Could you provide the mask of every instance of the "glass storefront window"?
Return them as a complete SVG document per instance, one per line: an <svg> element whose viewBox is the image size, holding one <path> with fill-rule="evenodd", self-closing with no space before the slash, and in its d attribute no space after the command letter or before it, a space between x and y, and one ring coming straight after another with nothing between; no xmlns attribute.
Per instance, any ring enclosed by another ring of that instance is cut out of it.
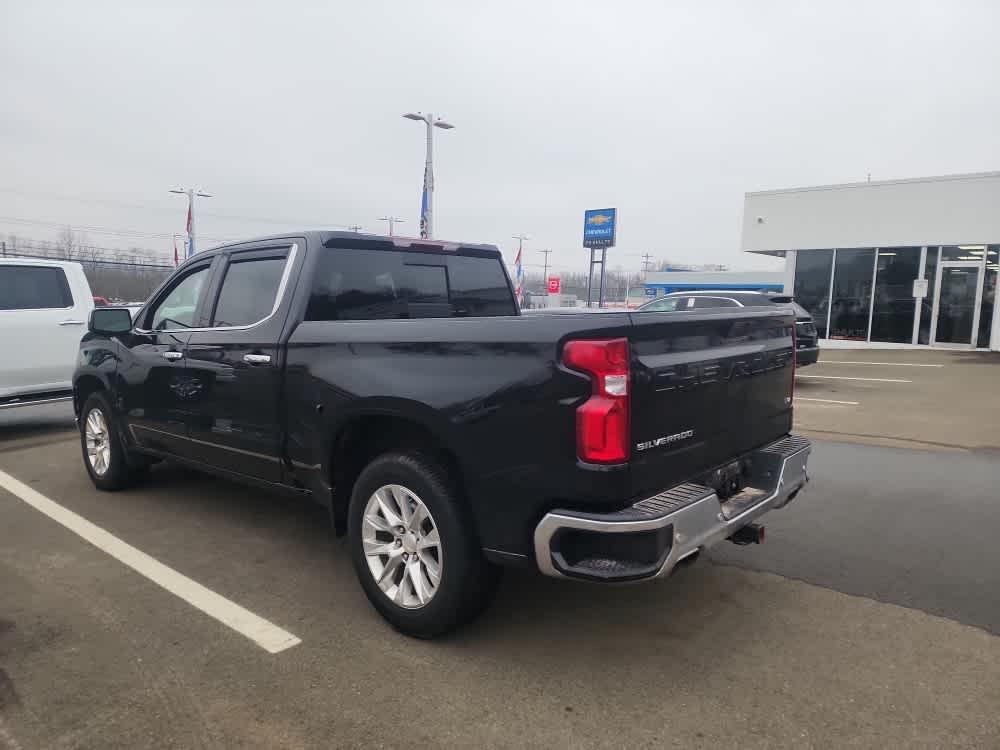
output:
<svg viewBox="0 0 1000 750"><path fill-rule="evenodd" d="M801 250L796 253L795 273L793 294L796 301L812 315L819 337L827 338L827 317L833 254L833 250Z"/></svg>
<svg viewBox="0 0 1000 750"><path fill-rule="evenodd" d="M990 341L997 285L998 273L1000 269L1000 245L990 245L986 254L986 265L980 313L978 347L986 348L990 347Z"/></svg>
<svg viewBox="0 0 1000 750"><path fill-rule="evenodd" d="M911 343L916 302L913 296L913 281L919 277L920 247L905 247L900 248L886 248L878 250L878 261L873 303L874 309L872 318L871 341L905 343Z"/></svg>
<svg viewBox="0 0 1000 750"><path fill-rule="evenodd" d="M928 282L928 291L927 296L921 299L921 307L918 340L919 344L926 345L930 344L930 331L932 319L934 294L935 294L938 257L939 251L939 246L928 246L926 252L925 273L924 277Z"/></svg>
<svg viewBox="0 0 1000 750"><path fill-rule="evenodd" d="M949 246L945 246L941 248L941 261L981 261L986 249L986 245L972 244L967 245Z"/></svg>
<svg viewBox="0 0 1000 750"><path fill-rule="evenodd" d="M867 340L872 293L875 249L837 249L835 262L830 322L830 339Z"/></svg>

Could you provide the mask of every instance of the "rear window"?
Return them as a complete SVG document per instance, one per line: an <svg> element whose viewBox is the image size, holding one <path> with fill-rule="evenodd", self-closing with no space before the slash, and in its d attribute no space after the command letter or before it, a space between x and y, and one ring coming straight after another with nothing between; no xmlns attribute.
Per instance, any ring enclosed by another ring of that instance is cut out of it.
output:
<svg viewBox="0 0 1000 750"><path fill-rule="evenodd" d="M499 259L494 257L447 256L438 254L377 250L323 249L318 262L306 315L306 320L356 320L428 318L477 316L508 316L516 314L513 297Z"/></svg>
<svg viewBox="0 0 1000 750"><path fill-rule="evenodd" d="M0 265L0 310L14 310L68 308L73 306L73 300L63 268L55 267Z"/></svg>
<svg viewBox="0 0 1000 750"><path fill-rule="evenodd" d="M796 316L800 318L811 318L811 315L808 310L807 310L799 304L794 301L791 305Z"/></svg>

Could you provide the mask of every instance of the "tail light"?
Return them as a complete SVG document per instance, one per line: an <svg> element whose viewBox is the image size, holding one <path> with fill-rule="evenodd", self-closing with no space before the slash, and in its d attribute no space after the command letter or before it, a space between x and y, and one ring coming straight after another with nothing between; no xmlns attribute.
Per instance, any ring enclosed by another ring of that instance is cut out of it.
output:
<svg viewBox="0 0 1000 750"><path fill-rule="evenodd" d="M577 456L580 460L589 463L611 464L627 462L630 455L629 346L627 338L605 340L577 340L568 342L563 349L563 363L566 367L588 374L592 382L592 396L576 411Z"/></svg>

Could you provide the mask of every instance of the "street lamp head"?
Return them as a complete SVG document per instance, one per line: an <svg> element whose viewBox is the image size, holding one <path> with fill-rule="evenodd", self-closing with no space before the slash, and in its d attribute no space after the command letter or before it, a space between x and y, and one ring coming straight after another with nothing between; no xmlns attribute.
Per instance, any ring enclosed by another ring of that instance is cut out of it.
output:
<svg viewBox="0 0 1000 750"><path fill-rule="evenodd" d="M437 120L434 124L434 126L444 129L454 129L455 126L445 121L441 120Z"/></svg>
<svg viewBox="0 0 1000 750"><path fill-rule="evenodd" d="M182 194L186 194L186 191L179 189L172 189L168 191L171 193Z"/></svg>
<svg viewBox="0 0 1000 750"><path fill-rule="evenodd" d="M425 116L421 113L414 113L406 113L402 115L404 118L412 120L421 121L425 121Z"/></svg>

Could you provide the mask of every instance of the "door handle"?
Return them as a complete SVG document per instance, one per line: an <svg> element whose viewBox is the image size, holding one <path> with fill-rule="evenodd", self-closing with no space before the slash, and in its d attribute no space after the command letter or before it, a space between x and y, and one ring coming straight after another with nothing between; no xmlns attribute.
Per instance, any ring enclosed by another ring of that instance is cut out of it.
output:
<svg viewBox="0 0 1000 750"><path fill-rule="evenodd" d="M244 354L243 361L249 364L267 364L271 362L271 356L266 354Z"/></svg>
<svg viewBox="0 0 1000 750"><path fill-rule="evenodd" d="M168 360L174 361L179 360L183 357L183 353L178 351L162 351L162 357Z"/></svg>
<svg viewBox="0 0 1000 750"><path fill-rule="evenodd" d="M58 322L58 326L83 325L85 321L78 320L66 320Z"/></svg>

